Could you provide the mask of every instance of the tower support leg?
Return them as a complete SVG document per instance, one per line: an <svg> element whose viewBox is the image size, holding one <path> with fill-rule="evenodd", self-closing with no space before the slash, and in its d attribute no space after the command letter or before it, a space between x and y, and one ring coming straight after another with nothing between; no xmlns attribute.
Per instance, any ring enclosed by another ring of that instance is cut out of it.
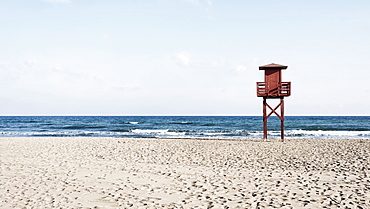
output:
<svg viewBox="0 0 370 209"><path fill-rule="evenodd" d="M267 119L273 114L275 114L281 121L281 141L284 142L284 97L280 97L280 103L274 108L273 108L268 104L267 103L267 97L263 97L263 136L265 141L267 138L267 129L268 131L267 124ZM267 113L267 109L268 107L271 111L268 115ZM278 108L280 108L280 115L277 111Z"/></svg>
<svg viewBox="0 0 370 209"><path fill-rule="evenodd" d="M280 104L281 102L280 108L281 112L280 116L282 117L280 117L281 123L281 141L284 142L284 98L282 98L284 97L280 98Z"/></svg>
<svg viewBox="0 0 370 209"><path fill-rule="evenodd" d="M266 97L263 97L263 134L264 140L267 140L267 117L268 119L266 108L267 106Z"/></svg>

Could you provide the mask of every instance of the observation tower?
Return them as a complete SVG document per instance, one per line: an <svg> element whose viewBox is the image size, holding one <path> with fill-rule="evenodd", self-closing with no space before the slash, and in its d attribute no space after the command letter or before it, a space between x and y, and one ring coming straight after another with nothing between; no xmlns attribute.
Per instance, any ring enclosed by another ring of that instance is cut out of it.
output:
<svg viewBox="0 0 370 209"><path fill-rule="evenodd" d="M267 120L272 114L276 114L276 115L281 121L281 141L284 141L284 97L290 96L291 92L291 82L282 82L282 70L286 70L288 66L281 65L273 63L262 66L260 65L259 70L265 70L264 82L257 82L257 97L263 97L263 122L264 126L263 130L264 134L264 139L267 139ZM280 103L273 109L267 102L268 99L280 99ZM267 107L272 111L268 114L267 113ZM280 108L280 114L277 112L278 108Z"/></svg>

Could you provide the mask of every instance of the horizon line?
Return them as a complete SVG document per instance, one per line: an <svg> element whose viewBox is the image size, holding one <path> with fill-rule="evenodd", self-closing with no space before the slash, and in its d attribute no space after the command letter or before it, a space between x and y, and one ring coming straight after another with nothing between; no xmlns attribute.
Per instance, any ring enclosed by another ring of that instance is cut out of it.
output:
<svg viewBox="0 0 370 209"><path fill-rule="evenodd" d="M261 116L262 118L262 113L261 115L257 114L4 114L0 114L0 117L13 116ZM284 116L337 116L370 116L370 114L288 114Z"/></svg>

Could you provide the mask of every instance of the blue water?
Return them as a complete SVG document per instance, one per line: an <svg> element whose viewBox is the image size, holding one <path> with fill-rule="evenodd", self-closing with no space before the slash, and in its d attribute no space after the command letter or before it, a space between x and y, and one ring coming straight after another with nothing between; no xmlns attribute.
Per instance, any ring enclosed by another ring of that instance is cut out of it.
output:
<svg viewBox="0 0 370 209"><path fill-rule="evenodd" d="M82 137L86 136L95 137L149 137L154 138L158 137L163 138L219 138L236 139L247 138L251 139L256 138L263 138L263 125L261 116L0 116L0 136L5 137L22 136L29 137L36 136L69 137L73 136ZM285 138L370 138L370 116L287 116L285 119ZM270 117L268 121L269 138L280 138L280 120L276 117Z"/></svg>

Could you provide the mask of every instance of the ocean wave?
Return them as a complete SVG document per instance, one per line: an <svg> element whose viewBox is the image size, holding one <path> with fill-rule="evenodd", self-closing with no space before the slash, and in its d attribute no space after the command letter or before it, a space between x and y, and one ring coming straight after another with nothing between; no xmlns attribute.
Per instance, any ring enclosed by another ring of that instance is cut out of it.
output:
<svg viewBox="0 0 370 209"><path fill-rule="evenodd" d="M71 125L69 126L65 126L60 128L63 129L76 129L74 130L83 129L99 129L106 128L106 126L92 126L76 125Z"/></svg>
<svg viewBox="0 0 370 209"><path fill-rule="evenodd" d="M116 132L131 132L131 130L129 129L114 129L109 131Z"/></svg>
<svg viewBox="0 0 370 209"><path fill-rule="evenodd" d="M131 124L135 125L140 123L141 122L133 121L129 122L131 121L124 121L126 122L121 122L121 124Z"/></svg>
<svg viewBox="0 0 370 209"><path fill-rule="evenodd" d="M302 130L313 131L370 131L370 129L369 128L355 127L335 127L317 126L310 126L302 128Z"/></svg>
<svg viewBox="0 0 370 209"><path fill-rule="evenodd" d="M178 133L185 132L187 133L192 132L196 132L193 130L179 130L169 129L168 132L180 132Z"/></svg>
<svg viewBox="0 0 370 209"><path fill-rule="evenodd" d="M254 131L250 132L242 130L234 131L205 131L183 130L177 130L163 129L159 130L155 129L135 129L131 130L127 129L113 129L108 131L57 131L53 132L42 130L27 132L6 131L0 132L1 136L17 137L23 136L46 137L84 137L88 136L93 137L108 137L112 136L121 137L138 137L151 138L155 137L168 138L178 137L183 138L208 138L243 139L241 138L250 139L263 139L263 131ZM327 139L335 138L348 139L354 139L358 138L365 139L370 139L370 131L317 131L295 130L287 130L285 133L285 138L290 139L298 138L297 139L311 138L318 139L322 138ZM268 138L280 138L280 131L268 131Z"/></svg>
<svg viewBox="0 0 370 209"><path fill-rule="evenodd" d="M171 122L168 124L172 124L183 125L190 125L195 123L192 122Z"/></svg>
<svg viewBox="0 0 370 209"><path fill-rule="evenodd" d="M369 138L370 136L370 131L329 131L319 130L315 131L299 130L287 130L289 131L285 131L285 135L289 138L345 138L343 139L350 138ZM281 133L279 132L273 132L272 134L278 135Z"/></svg>
<svg viewBox="0 0 370 209"><path fill-rule="evenodd" d="M130 131L137 134L142 134L143 136L148 135L157 135L161 136L168 135L183 135L186 133L184 132L175 132L172 130L167 129L163 130L155 130L157 129L151 130L147 130L135 129Z"/></svg>
<svg viewBox="0 0 370 209"><path fill-rule="evenodd" d="M202 126L216 126L216 124L212 123L207 123L205 124L200 125Z"/></svg>
<svg viewBox="0 0 370 209"><path fill-rule="evenodd" d="M4 136L17 137L70 137L97 136L95 137L101 136L99 132L89 132L85 131L77 132L42 132L36 131L38 132L1 132L0 134Z"/></svg>

